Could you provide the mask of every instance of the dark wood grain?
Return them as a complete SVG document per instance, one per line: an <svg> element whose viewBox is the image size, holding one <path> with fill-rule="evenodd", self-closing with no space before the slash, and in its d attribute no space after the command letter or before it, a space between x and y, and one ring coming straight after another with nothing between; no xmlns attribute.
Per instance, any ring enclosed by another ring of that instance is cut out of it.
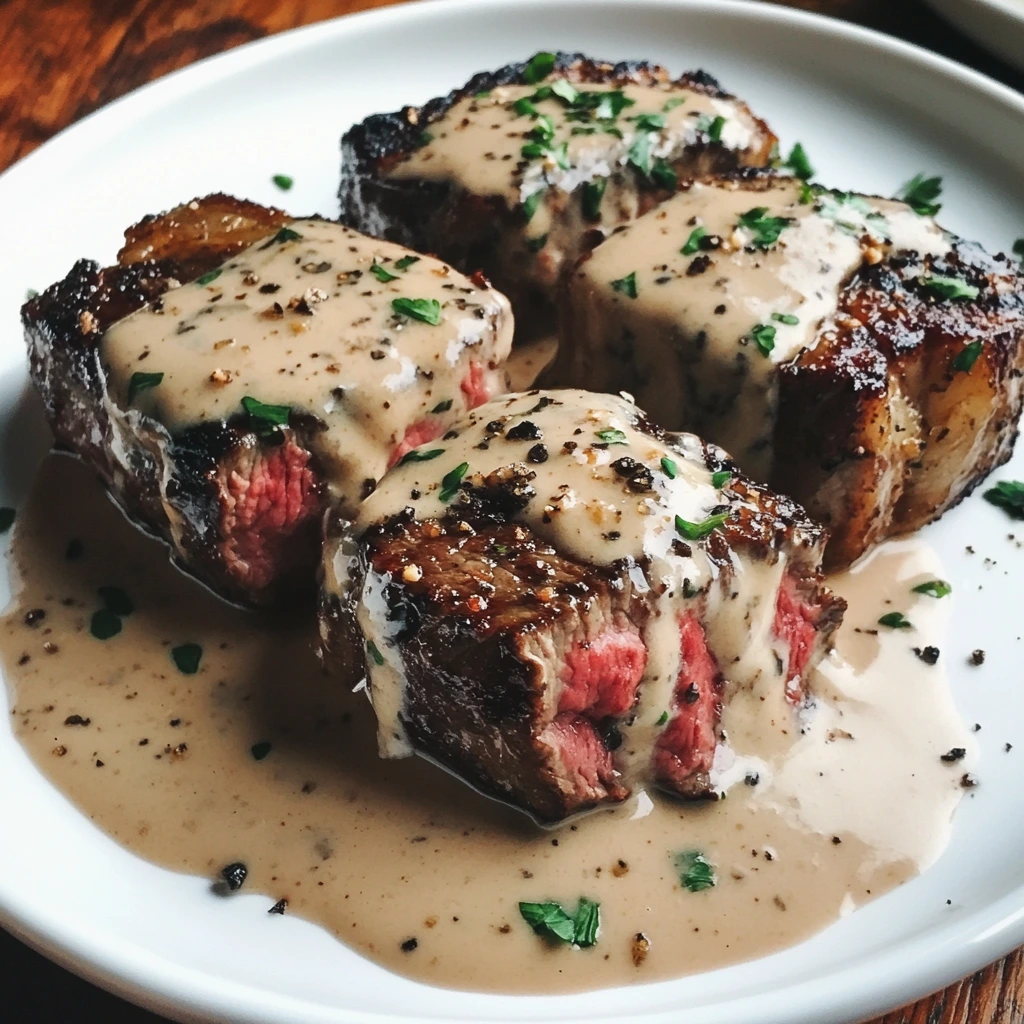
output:
<svg viewBox="0 0 1024 1024"><path fill-rule="evenodd" d="M192 4L178 0L0 0L0 170L11 164L75 120L141 84L207 56L284 29L375 6L384 6L394 0L207 0ZM71 975L0 931L0 1018L21 1024L159 1024L162 1019L114 998ZM887 1015L873 1024L1020 1024L1024 1016L1024 952L1018 952L932 997ZM917 0L803 0L798 6L851 18L930 48L972 66L1019 89L1024 89L1024 77L958 36Z"/></svg>

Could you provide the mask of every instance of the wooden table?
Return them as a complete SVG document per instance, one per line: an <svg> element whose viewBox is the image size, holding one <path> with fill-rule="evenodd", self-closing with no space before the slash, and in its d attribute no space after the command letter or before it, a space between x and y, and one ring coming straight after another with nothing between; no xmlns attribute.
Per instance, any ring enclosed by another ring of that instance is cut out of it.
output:
<svg viewBox="0 0 1024 1024"><path fill-rule="evenodd" d="M137 86L198 59L295 26L390 3L395 0L206 0L198 4L169 0L0 0L0 170L7 167L65 126ZM161 1019L103 993L47 961L0 930L0 1006L17 1014L17 1024L88 1024L159 1024ZM1024 1021L1024 949L938 994L886 1016L880 1024L1014 1024ZM948 55L1024 91L1024 77L957 35L917 0L805 0L800 6L848 17Z"/></svg>

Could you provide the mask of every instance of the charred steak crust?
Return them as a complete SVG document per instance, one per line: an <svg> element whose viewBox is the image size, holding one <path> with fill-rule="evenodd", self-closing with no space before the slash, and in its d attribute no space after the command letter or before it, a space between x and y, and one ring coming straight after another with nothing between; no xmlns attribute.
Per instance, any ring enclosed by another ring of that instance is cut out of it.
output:
<svg viewBox="0 0 1024 1024"><path fill-rule="evenodd" d="M23 305L22 318L29 350L30 372L59 445L72 451L95 469L127 514L172 546L176 561L220 595L240 603L264 604L298 591L310 591L318 546L318 522L309 515L289 534L268 539L267 557L282 569L270 579L253 580L229 565L229 548L217 531L225 497L224 478L240 460L261 452L274 459L274 447L248 429L242 416L225 423L198 425L170 438L161 426L138 413L115 410L107 393L99 345L105 329L148 302L157 302L169 288L190 281L293 218L279 211L216 193L130 227L117 265L103 269L94 261L79 260L66 277ZM319 502L320 483L307 481L310 503ZM296 443L290 429L280 450L289 450Z"/></svg>
<svg viewBox="0 0 1024 1024"><path fill-rule="evenodd" d="M1011 458L1024 398L1024 285L1018 264L1004 255L990 255L975 243L957 241L946 256L919 258L912 252L860 270L842 291L834 330L781 369L776 448L786 456L777 461L771 484L799 499L831 531L826 565L845 566L885 536L920 528L963 500L991 471ZM963 302L944 299L920 284L922 274L960 279L978 289L978 296Z"/></svg>

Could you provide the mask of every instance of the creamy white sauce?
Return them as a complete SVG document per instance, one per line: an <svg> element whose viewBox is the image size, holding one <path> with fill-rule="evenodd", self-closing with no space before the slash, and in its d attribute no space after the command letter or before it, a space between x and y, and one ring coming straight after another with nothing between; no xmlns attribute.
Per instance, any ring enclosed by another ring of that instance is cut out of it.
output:
<svg viewBox="0 0 1024 1024"><path fill-rule="evenodd" d="M766 480L771 472L779 367L813 345L836 313L841 289L858 268L897 250L939 255L949 251L947 236L930 217L921 217L898 201L815 193L796 179L779 179L760 191L722 183L695 183L608 239L571 275L563 318L564 336L553 379L602 390L627 386L655 421L672 428L686 428L727 449L753 477ZM695 244L702 231L715 242L705 249ZM635 298L620 283L635 281Z"/></svg>
<svg viewBox="0 0 1024 1024"><path fill-rule="evenodd" d="M288 407L293 429L299 416L315 417L317 425L303 431L344 514L351 514L367 486L381 477L408 429L416 424L424 432L416 441L443 433L446 425L482 399L507 389L504 363L511 349L513 322L508 300L489 287L481 287L434 257L414 255L399 245L366 237L333 222L301 219L231 258L219 269L168 293L109 328L102 341L101 356L114 404L133 417L145 412L173 434L193 425L244 415L243 398ZM396 311L392 301L409 299L437 303L437 325ZM164 374L160 383L129 398L130 380L136 372Z"/></svg>

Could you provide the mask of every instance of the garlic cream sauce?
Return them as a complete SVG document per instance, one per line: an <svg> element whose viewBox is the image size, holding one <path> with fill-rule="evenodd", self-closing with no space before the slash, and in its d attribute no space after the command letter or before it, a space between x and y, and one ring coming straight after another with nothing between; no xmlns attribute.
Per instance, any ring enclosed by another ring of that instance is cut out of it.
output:
<svg viewBox="0 0 1024 1024"><path fill-rule="evenodd" d="M298 219L191 283L178 287L110 327L102 340L101 354L113 403L119 417L148 413L172 434L197 424L243 415L243 399L288 408L293 416L315 417L319 425L303 431L343 512L351 514L367 483L380 479L408 429L416 426L413 444L444 432L445 424L481 401L508 388L504 365L511 349L513 319L507 298L483 284L478 284L433 257L417 255L394 243L373 239L330 221ZM157 383L138 388L139 374L161 375Z"/></svg>
<svg viewBox="0 0 1024 1024"><path fill-rule="evenodd" d="M812 684L819 705L804 723L734 699L724 712L732 761L723 753L721 786L735 781L724 802L691 806L641 794L625 806L548 833L419 759L378 760L373 714L364 694L341 691L317 666L313 623L247 613L224 604L170 567L165 550L129 525L85 468L63 457L49 458L18 515L10 557L21 586L0 630L13 728L38 767L100 828L143 858L214 880L233 861L249 868L243 888L327 928L354 949L393 970L432 984L492 992L567 992L676 977L755 957L792 945L911 877L934 859L946 840L963 773L973 769L974 745L954 711L942 667L917 658L912 648L940 643L953 598L933 599L910 588L942 573L933 555L918 540L886 545L831 586L851 602L835 653ZM591 950L552 946L534 935L518 913L518 901L556 900L571 911L582 895L601 903L601 930ZM714 866L716 886L689 892L677 859L697 850ZM119 609L120 633L98 640L89 624L105 602ZM186 643L202 648L197 672L183 672L172 653ZM886 630L876 620L890 609L904 612L913 630ZM273 929L276 918L254 905L252 928ZM940 755L963 747L964 757L950 764ZM120 587L133 611L106 591ZM743 783L756 770L758 785Z"/></svg>
<svg viewBox="0 0 1024 1024"><path fill-rule="evenodd" d="M552 379L596 390L629 389L653 420L671 429L686 428L724 447L754 479L770 478L779 369L827 332L838 307L840 290L858 268L900 250L940 256L949 250L948 238L931 217L921 216L899 201L819 191L794 178L765 181L763 188L726 183L695 183L608 239L571 275L563 318L564 338Z"/></svg>

